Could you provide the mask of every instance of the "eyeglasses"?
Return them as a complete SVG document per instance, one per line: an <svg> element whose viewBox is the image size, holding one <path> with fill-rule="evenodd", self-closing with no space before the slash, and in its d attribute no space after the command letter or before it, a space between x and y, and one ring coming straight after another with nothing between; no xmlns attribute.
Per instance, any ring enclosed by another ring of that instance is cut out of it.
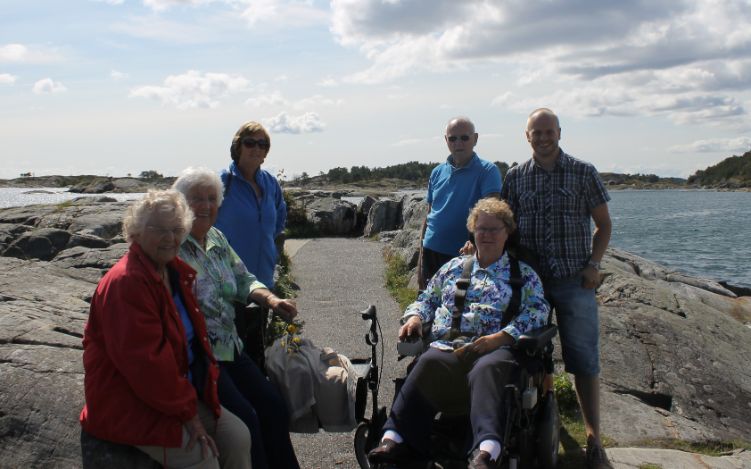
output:
<svg viewBox="0 0 751 469"><path fill-rule="evenodd" d="M162 227L154 225L147 225L146 228L162 238L166 237L171 234L178 239L183 237L186 231L183 227L167 228Z"/></svg>
<svg viewBox="0 0 751 469"><path fill-rule="evenodd" d="M453 136L447 136L447 140L452 143L457 141L459 139L464 142L466 142L470 140L470 135L465 135L457 136L451 135Z"/></svg>
<svg viewBox="0 0 751 469"><path fill-rule="evenodd" d="M217 205L218 201L217 196L210 196L208 197L189 197L188 200L189 205L197 205L203 203L207 203L211 205Z"/></svg>
<svg viewBox="0 0 751 469"><path fill-rule="evenodd" d="M498 234L504 230L506 229L505 225L503 226L489 228L491 227L476 227L475 230L475 234L478 234L485 233L493 235Z"/></svg>
<svg viewBox="0 0 751 469"><path fill-rule="evenodd" d="M250 137L246 137L241 140L242 145L246 148L252 149L256 147L256 145L263 150L268 150L270 147L270 142L267 140L262 138L260 139L254 139Z"/></svg>

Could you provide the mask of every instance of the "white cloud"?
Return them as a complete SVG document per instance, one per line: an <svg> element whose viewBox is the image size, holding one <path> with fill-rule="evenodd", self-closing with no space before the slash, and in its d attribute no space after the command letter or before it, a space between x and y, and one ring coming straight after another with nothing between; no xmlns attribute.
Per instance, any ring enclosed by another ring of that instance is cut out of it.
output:
<svg viewBox="0 0 751 469"><path fill-rule="evenodd" d="M391 144L392 147L399 147L416 145L424 142L424 139L416 138L408 138L397 141Z"/></svg>
<svg viewBox="0 0 751 469"><path fill-rule="evenodd" d="M265 119L263 119L265 126L273 133L287 133L294 134L318 132L322 132L326 126L321 120L317 113L313 112L309 112L296 116L290 116L285 112L280 112L277 116Z"/></svg>
<svg viewBox="0 0 751 469"><path fill-rule="evenodd" d="M736 153L734 152L744 153L751 150L751 137L739 137L728 139L712 139L698 140L692 143L683 145L676 145L669 148L669 151L676 153Z"/></svg>
<svg viewBox="0 0 751 469"><path fill-rule="evenodd" d="M315 107L326 106L328 107L339 106L343 104L343 100L339 99L331 99L319 94L314 95L295 101L291 101L283 96L280 91L276 90L269 93L265 92L246 100L245 104L249 106L259 108L269 106L290 107L297 111L308 110Z"/></svg>
<svg viewBox="0 0 751 469"><path fill-rule="evenodd" d="M228 1L228 3L235 3L241 6L242 10L240 15L247 23L249 27L261 26L266 27L291 28L316 24L325 24L328 19L326 11L314 7L312 0L241 0L234 2Z"/></svg>
<svg viewBox="0 0 751 469"><path fill-rule="evenodd" d="M38 95L45 94L50 94L59 93L67 91L67 89L61 82L57 82L48 77L43 79L39 80L33 85L32 89L33 93Z"/></svg>
<svg viewBox="0 0 751 469"><path fill-rule="evenodd" d="M124 0L92 0L92 1L100 3L105 3L111 5L120 5L124 3Z"/></svg>
<svg viewBox="0 0 751 469"><path fill-rule="evenodd" d="M213 0L143 0L144 6L148 7L155 11L164 11L174 6L180 6L184 5L189 6L196 6L211 3Z"/></svg>
<svg viewBox="0 0 751 469"><path fill-rule="evenodd" d="M13 75L5 73L1 73L0 76L0 85L10 85L14 84L17 79L17 77Z"/></svg>
<svg viewBox="0 0 751 469"><path fill-rule="evenodd" d="M249 81L240 75L231 75L220 73L204 73L199 71L191 70L181 75L171 75L164 79L163 86L152 85L139 87L131 90L129 97L143 97L152 99L167 105L173 105L179 109L200 108L216 108L222 99L232 94L244 91L248 88Z"/></svg>
<svg viewBox="0 0 751 469"><path fill-rule="evenodd" d="M287 106L289 103L287 99L278 91L274 91L270 93L264 93L258 96L250 98L246 100L245 104L249 106L258 108L266 106Z"/></svg>
<svg viewBox="0 0 751 469"><path fill-rule="evenodd" d="M0 62L31 63L44 63L55 62L61 60L62 56L56 49L48 47L32 46L27 46L23 44L13 43L0 46Z"/></svg>
<svg viewBox="0 0 751 469"><path fill-rule="evenodd" d="M124 73L117 70L111 70L110 75L110 77L114 80L121 80L129 77L128 76L128 75Z"/></svg>
<svg viewBox="0 0 751 469"><path fill-rule="evenodd" d="M332 77L329 76L324 78L318 83L318 86L325 87L333 87L338 86L338 81Z"/></svg>
<svg viewBox="0 0 751 469"><path fill-rule="evenodd" d="M199 44L210 40L215 33L209 29L180 21L178 20L166 19L156 15L150 15L146 16L130 16L112 25L111 30L138 38L147 39L179 44Z"/></svg>
<svg viewBox="0 0 751 469"><path fill-rule="evenodd" d="M615 115L664 115L675 123L729 125L737 128L739 120L747 116L749 99L737 96L751 88L751 7L746 0L646 1L604 2L597 0L572 0L563 8L556 8L547 0L512 2L432 0L332 0L332 33L340 44L356 49L368 60L369 65L344 77L343 81L369 84L393 81L406 75L442 72L489 64L512 65L517 72L516 89L499 91L492 104L530 110L529 104L553 106L550 99L572 109L580 116ZM534 100L517 101L516 96L539 96ZM671 112L659 101L673 101ZM705 103L705 108L691 103ZM546 100L538 98L547 92Z"/></svg>

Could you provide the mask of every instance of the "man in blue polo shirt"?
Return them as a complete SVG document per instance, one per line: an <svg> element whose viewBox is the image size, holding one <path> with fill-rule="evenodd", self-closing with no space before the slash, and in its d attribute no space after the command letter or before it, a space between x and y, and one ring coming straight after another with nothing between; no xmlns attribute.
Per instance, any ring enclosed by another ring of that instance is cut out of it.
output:
<svg viewBox="0 0 751 469"><path fill-rule="evenodd" d="M501 189L501 177L499 169L492 163L479 158L473 150L479 138L474 125L468 117L458 117L449 121L446 128L445 139L450 153L446 162L433 169L430 177L427 196L428 214L422 228L420 253L417 272L419 288L424 289L428 281L442 265L452 258L457 256L469 239L469 233L466 227L466 220L470 210L480 198L499 197Z"/></svg>

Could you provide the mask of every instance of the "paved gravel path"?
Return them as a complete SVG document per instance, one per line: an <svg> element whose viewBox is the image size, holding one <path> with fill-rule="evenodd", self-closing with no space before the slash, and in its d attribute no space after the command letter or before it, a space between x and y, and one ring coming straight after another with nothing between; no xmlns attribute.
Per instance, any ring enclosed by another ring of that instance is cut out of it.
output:
<svg viewBox="0 0 751 469"><path fill-rule="evenodd" d="M379 399L379 404L389 406L393 396L392 378L403 375L406 361L396 362L396 338L398 327L398 319L401 315L398 306L384 287L384 263L382 255L383 244L365 239L337 238L319 238L295 245L296 251L292 259L292 273L295 281L300 288L297 299L301 319L305 320L304 335L320 347L329 346L349 357L370 357L370 348L364 341L367 325L361 318L359 313L367 308L369 304L375 304L382 327L382 342L385 352L385 363ZM306 469L359 468L354 455L353 444L353 433L328 433L321 431L316 434L292 434L292 440L302 468ZM366 416L371 413L370 395Z"/></svg>

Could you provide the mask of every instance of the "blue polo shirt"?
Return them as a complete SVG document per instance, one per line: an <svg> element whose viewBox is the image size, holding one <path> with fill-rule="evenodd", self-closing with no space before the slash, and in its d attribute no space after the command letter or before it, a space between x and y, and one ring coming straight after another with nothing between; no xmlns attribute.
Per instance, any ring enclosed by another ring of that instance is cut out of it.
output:
<svg viewBox="0 0 751 469"><path fill-rule="evenodd" d="M500 172L495 164L479 158L474 152L470 162L462 168L456 168L453 164L453 158L449 156L446 162L433 169L430 177L427 196L427 202L432 206L427 218L427 226L423 241L423 246L434 251L448 255L455 256L469 238L466 222L469 212L476 202L492 193L500 193L502 184Z"/></svg>

